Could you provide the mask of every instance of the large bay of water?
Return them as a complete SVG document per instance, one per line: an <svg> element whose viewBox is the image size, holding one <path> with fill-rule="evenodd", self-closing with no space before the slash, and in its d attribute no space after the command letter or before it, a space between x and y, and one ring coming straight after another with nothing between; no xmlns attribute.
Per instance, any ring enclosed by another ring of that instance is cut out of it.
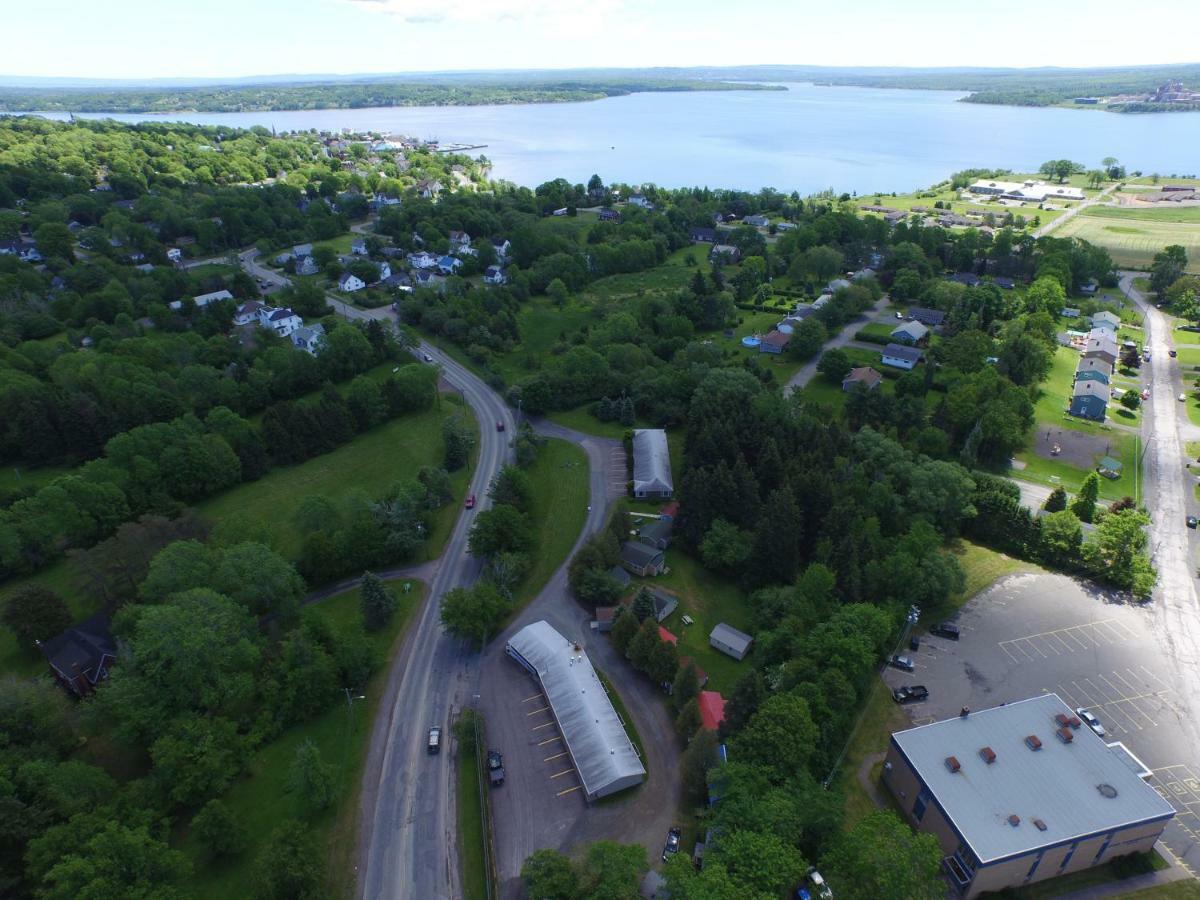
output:
<svg viewBox="0 0 1200 900"><path fill-rule="evenodd" d="M121 122L172 119L204 124L261 125L281 130L376 130L451 143L481 144L494 166L494 176L530 186L558 177L583 183L595 172L607 181L753 189L765 186L806 194L829 187L841 192L907 191L935 183L954 171L978 166L1033 171L1048 158L1070 158L1091 167L1107 156L1118 157L1129 169L1168 175L1200 172L1200 113L1126 115L1090 110L990 106L955 102L963 95L949 92L872 89L789 84L786 92L645 93L584 103L464 107L419 107L235 113L174 113L166 116L110 115Z"/></svg>

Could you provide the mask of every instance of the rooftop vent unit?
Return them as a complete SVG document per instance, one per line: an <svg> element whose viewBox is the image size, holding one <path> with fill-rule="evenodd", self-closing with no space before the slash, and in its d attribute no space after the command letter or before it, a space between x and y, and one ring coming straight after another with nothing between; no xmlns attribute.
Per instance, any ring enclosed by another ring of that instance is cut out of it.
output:
<svg viewBox="0 0 1200 900"><path fill-rule="evenodd" d="M961 769L961 765L955 756L950 756L945 759L945 765L951 773L956 773Z"/></svg>
<svg viewBox="0 0 1200 900"><path fill-rule="evenodd" d="M1070 728L1065 726L1057 729L1056 734L1061 741L1065 744L1071 743L1073 739L1073 733Z"/></svg>
<svg viewBox="0 0 1200 900"><path fill-rule="evenodd" d="M996 753L989 747L986 746L981 748L979 752L980 757L989 765L993 763L996 759Z"/></svg>
<svg viewBox="0 0 1200 900"><path fill-rule="evenodd" d="M1036 828L1040 831L1046 831L1047 827L1046 823L1040 818L1036 818L1032 820Z"/></svg>
<svg viewBox="0 0 1200 900"><path fill-rule="evenodd" d="M1010 826L1015 827L1019 826L1021 820L1019 816L1015 814L1011 814L1007 817L1007 821Z"/></svg>
<svg viewBox="0 0 1200 900"><path fill-rule="evenodd" d="M1097 784L1097 789L1101 794L1103 796L1110 799L1116 798L1118 794L1117 789L1108 783Z"/></svg>
<svg viewBox="0 0 1200 900"><path fill-rule="evenodd" d="M1082 723L1079 717L1073 715L1069 717L1069 724L1072 729L1078 729L1081 727Z"/></svg>
<svg viewBox="0 0 1200 900"><path fill-rule="evenodd" d="M1040 750L1042 746L1042 743L1036 735L1031 734L1026 737L1024 741L1028 748L1034 751Z"/></svg>
<svg viewBox="0 0 1200 900"><path fill-rule="evenodd" d="M1065 713L1059 713L1054 716L1055 721L1059 727L1066 727L1069 725L1070 719Z"/></svg>

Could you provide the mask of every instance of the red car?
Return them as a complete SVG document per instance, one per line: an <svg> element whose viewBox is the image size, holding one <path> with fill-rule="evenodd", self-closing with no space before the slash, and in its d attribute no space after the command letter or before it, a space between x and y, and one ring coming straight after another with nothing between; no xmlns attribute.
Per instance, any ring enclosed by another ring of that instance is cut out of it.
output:
<svg viewBox="0 0 1200 900"><path fill-rule="evenodd" d="M469 509L473 509L476 504L476 498L473 493L469 494L465 502L465 508Z"/></svg>

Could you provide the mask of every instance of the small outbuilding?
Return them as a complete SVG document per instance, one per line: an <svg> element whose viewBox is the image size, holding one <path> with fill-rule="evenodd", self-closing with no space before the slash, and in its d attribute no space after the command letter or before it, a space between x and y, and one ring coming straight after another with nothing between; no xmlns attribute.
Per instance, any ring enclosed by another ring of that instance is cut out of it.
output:
<svg viewBox="0 0 1200 900"><path fill-rule="evenodd" d="M57 681L72 694L81 697L91 694L99 683L108 677L109 669L116 659L117 647L110 630L110 622L107 616L99 614L77 624L58 635L38 644Z"/></svg>
<svg viewBox="0 0 1200 900"><path fill-rule="evenodd" d="M749 651L753 640L751 636L725 623L719 623L710 634L710 645L716 649L740 661L744 658Z"/></svg>

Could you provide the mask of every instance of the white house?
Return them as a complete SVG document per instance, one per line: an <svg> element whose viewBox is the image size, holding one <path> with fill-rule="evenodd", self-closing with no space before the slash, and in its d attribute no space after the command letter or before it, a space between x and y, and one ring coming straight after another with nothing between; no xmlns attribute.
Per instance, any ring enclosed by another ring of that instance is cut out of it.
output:
<svg viewBox="0 0 1200 900"><path fill-rule="evenodd" d="M438 262L438 258L425 251L420 251L415 253L410 253L408 257L409 264L414 268L419 269L429 269L435 267Z"/></svg>
<svg viewBox="0 0 1200 900"><path fill-rule="evenodd" d="M558 217L563 217L567 215L568 211L568 207L563 207L561 208L555 209L552 213L553 216Z"/></svg>
<svg viewBox="0 0 1200 900"><path fill-rule="evenodd" d="M197 307L203 308L211 303L226 300L234 300L233 295L227 290L222 289L217 291L195 296L193 300Z"/></svg>
<svg viewBox="0 0 1200 900"><path fill-rule="evenodd" d="M354 239L351 244L351 250L352 254L362 256L367 255L368 251L365 239Z"/></svg>
<svg viewBox="0 0 1200 900"><path fill-rule="evenodd" d="M318 274L319 268L315 260L310 256L305 256L297 259L295 271L297 275L306 276Z"/></svg>
<svg viewBox="0 0 1200 900"><path fill-rule="evenodd" d="M302 257L311 256L313 249L313 245L310 243L305 243L292 246L292 254L297 258Z"/></svg>
<svg viewBox="0 0 1200 900"><path fill-rule="evenodd" d="M929 334L929 329L924 325L917 321L905 322L895 328L890 332L890 336L899 343L912 344L916 344L925 338Z"/></svg>
<svg viewBox="0 0 1200 900"><path fill-rule="evenodd" d="M178 263L182 261L182 250L178 248L168 248L166 252L166 256L169 261L173 263Z"/></svg>
<svg viewBox="0 0 1200 900"><path fill-rule="evenodd" d="M492 240L492 245L498 261L502 262L507 260L511 252L511 242L506 239Z"/></svg>
<svg viewBox="0 0 1200 900"><path fill-rule="evenodd" d="M325 332L322 324L318 323L311 326L302 326L296 329L291 335L292 342L295 347L315 356L323 343Z"/></svg>
<svg viewBox="0 0 1200 900"><path fill-rule="evenodd" d="M887 345L881 352L881 361L883 365L909 370L913 369L922 357L921 351L911 347L904 346L899 344L892 343Z"/></svg>
<svg viewBox="0 0 1200 900"><path fill-rule="evenodd" d="M259 320L260 326L270 328L283 337L288 337L297 329L303 325L303 319L288 308L279 308L263 307L259 312Z"/></svg>
<svg viewBox="0 0 1200 900"><path fill-rule="evenodd" d="M340 291L345 292L354 292L366 288L366 283L361 279L350 273L344 273L339 279L337 284Z"/></svg>
<svg viewBox="0 0 1200 900"><path fill-rule="evenodd" d="M379 272L378 281L383 281L391 277L392 272L389 262L385 261L378 264L378 268Z"/></svg>
<svg viewBox="0 0 1200 900"><path fill-rule="evenodd" d="M462 261L452 256L447 255L442 257L437 264L439 270L445 274L452 274L462 267Z"/></svg>
<svg viewBox="0 0 1200 900"><path fill-rule="evenodd" d="M495 285L501 285L507 282L506 276L504 270L498 266L489 266L484 273L483 279L485 283Z"/></svg>
<svg viewBox="0 0 1200 900"><path fill-rule="evenodd" d="M1115 331L1120 327L1121 322L1118 316L1111 312L1106 310L1095 313L1091 318L1092 328L1105 327Z"/></svg>
<svg viewBox="0 0 1200 900"><path fill-rule="evenodd" d="M755 227L768 227L770 224L770 218L764 215L750 215L745 217L743 221L747 225Z"/></svg>
<svg viewBox="0 0 1200 900"><path fill-rule="evenodd" d="M653 210L654 206L652 202L647 199L644 195L636 194L629 198L628 203L642 208L648 210Z"/></svg>
<svg viewBox="0 0 1200 900"><path fill-rule="evenodd" d="M250 300L236 308L232 323L236 326L244 326L257 323L258 322L260 310L264 309L264 304L255 300Z"/></svg>
<svg viewBox="0 0 1200 900"><path fill-rule="evenodd" d="M470 235L463 231L457 230L452 230L449 234L449 240L450 254L468 249L471 245L471 239Z"/></svg>

